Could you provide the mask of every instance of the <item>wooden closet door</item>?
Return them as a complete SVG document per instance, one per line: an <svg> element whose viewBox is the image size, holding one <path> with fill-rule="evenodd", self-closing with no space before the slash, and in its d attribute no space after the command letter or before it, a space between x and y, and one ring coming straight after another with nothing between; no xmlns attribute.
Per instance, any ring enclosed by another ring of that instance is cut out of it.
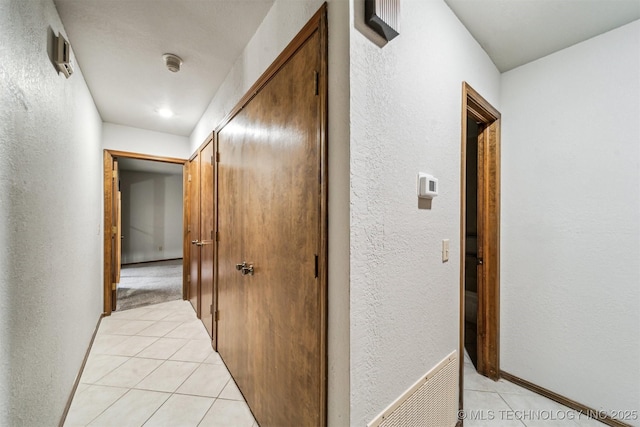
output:
<svg viewBox="0 0 640 427"><path fill-rule="evenodd" d="M213 317L214 295L213 291L214 279L214 203L213 199L214 191L213 169L214 161L214 143L211 139L200 152L200 178L199 182L200 192L200 234L198 246L200 244L200 297L201 319L210 336L214 339Z"/></svg>
<svg viewBox="0 0 640 427"><path fill-rule="evenodd" d="M316 76L320 69L320 36L317 30L240 112L219 133L219 211L221 239L219 248L219 303L220 311L218 348L261 426L319 426L323 417L323 324L324 294L317 276L317 257L321 250L321 118ZM243 262L253 265L253 274L244 275L234 267Z"/></svg>
<svg viewBox="0 0 640 427"><path fill-rule="evenodd" d="M217 167L218 172L217 179L218 197L217 201L218 213L218 230L219 236L217 262L217 293L219 317L217 324L217 348L237 382L245 382L248 375L248 338L249 334L246 321L249 315L246 303L247 294L246 283L236 265L243 262L243 240L242 236L244 224L242 214L244 207L243 163L242 154L246 132L242 118L238 118L233 128L228 127L221 142L219 134L218 150L220 161Z"/></svg>
<svg viewBox="0 0 640 427"><path fill-rule="evenodd" d="M190 254L189 291L189 299L199 318L200 316L200 299L199 295L200 287L200 246L197 245L200 237L200 191L199 187L200 163L199 155L189 162L189 175L190 179L189 184L190 213L189 224Z"/></svg>

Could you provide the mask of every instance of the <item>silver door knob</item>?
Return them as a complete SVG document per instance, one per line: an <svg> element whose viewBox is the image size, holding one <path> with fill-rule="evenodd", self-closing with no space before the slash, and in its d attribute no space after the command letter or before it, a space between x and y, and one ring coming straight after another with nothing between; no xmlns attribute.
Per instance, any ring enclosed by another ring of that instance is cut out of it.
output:
<svg viewBox="0 0 640 427"><path fill-rule="evenodd" d="M198 240L193 240L192 239L191 244L193 244L197 245L199 242Z"/></svg>
<svg viewBox="0 0 640 427"><path fill-rule="evenodd" d="M254 275L254 268L252 264L247 265L249 266L244 266L241 271L242 275Z"/></svg>
<svg viewBox="0 0 640 427"><path fill-rule="evenodd" d="M254 268L252 264L247 264L247 262L243 262L243 263L235 265L236 270L240 271L242 275L253 275L254 273Z"/></svg>

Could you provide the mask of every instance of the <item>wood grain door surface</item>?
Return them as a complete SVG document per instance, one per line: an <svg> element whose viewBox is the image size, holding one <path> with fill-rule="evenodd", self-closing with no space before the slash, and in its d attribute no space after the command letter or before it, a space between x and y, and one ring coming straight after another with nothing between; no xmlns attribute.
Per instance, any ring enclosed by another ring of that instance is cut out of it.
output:
<svg viewBox="0 0 640 427"><path fill-rule="evenodd" d="M120 239L120 235L118 227L120 218L120 208L118 195L119 193L119 171L117 158L113 158L113 171L111 195L112 207L112 222L111 257L112 283L115 284L112 288L111 295L111 310L115 312L117 304L117 292L116 288L119 281L119 277L120 261L118 251L118 240Z"/></svg>
<svg viewBox="0 0 640 427"><path fill-rule="evenodd" d="M200 190L199 186L200 164L200 159L199 155L189 162L189 172L190 176L189 189L190 212L189 225L190 250L189 299L199 318L200 316L200 299L199 295L200 287L200 247L195 243L199 242L200 234Z"/></svg>
<svg viewBox="0 0 640 427"><path fill-rule="evenodd" d="M218 305L220 312L218 327L218 349L261 426L317 426L323 422L324 389L323 382L323 293L317 275L317 257L321 250L321 104L317 92L317 74L320 69L320 33L316 31L242 109L218 132L218 229L220 236L218 247ZM254 274L243 275L235 266L244 262L253 265Z"/></svg>
<svg viewBox="0 0 640 427"><path fill-rule="evenodd" d="M212 139L200 152L200 176L199 181L200 203L200 221L199 234L200 256L200 305L201 319L211 337L214 338L213 317L213 310L212 310L214 299L213 289L214 275L214 202L213 197L214 193L213 166L214 144Z"/></svg>

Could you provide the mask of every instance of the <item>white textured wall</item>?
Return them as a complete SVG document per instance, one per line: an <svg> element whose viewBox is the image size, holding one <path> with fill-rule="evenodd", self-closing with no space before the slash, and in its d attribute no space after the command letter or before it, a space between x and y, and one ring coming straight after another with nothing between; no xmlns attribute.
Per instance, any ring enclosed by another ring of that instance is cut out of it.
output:
<svg viewBox="0 0 640 427"><path fill-rule="evenodd" d="M0 389L0 426L50 426L58 424L102 309L102 223L101 200L102 158L100 145L101 121L77 63L74 75L68 80L57 73L49 59L47 46L50 31L64 31L52 0L1 0L0 5L0 25L4 39L0 46L0 241Z"/></svg>
<svg viewBox="0 0 640 427"><path fill-rule="evenodd" d="M443 1L406 0L402 2L400 35L381 49L352 27L350 40L351 126L351 426L363 426L451 352L459 347L461 101L463 80L467 81L498 109L500 74L488 57ZM417 172L429 172L439 179L440 193L433 201L431 209L419 209L416 193ZM450 239L450 261L441 262L441 239Z"/></svg>
<svg viewBox="0 0 640 427"><path fill-rule="evenodd" d="M120 171L120 186L122 197L122 263L130 263L178 258L183 257L183 174L177 175L127 171ZM177 166L180 171L182 166Z"/></svg>
<svg viewBox="0 0 640 427"><path fill-rule="evenodd" d="M594 408L606 410L640 410L640 20L503 74L502 88L503 138L502 153L501 364L503 370Z"/></svg>
<svg viewBox="0 0 640 427"><path fill-rule="evenodd" d="M329 47L329 134L329 268L328 359L328 427L342 427L349 424L349 202L349 3L345 0L329 0L328 5ZM191 153L195 150L248 90L322 5L323 0L276 0L273 6L229 74L191 135L190 139Z"/></svg>
<svg viewBox="0 0 640 427"><path fill-rule="evenodd" d="M188 158L191 153L189 146L189 138L187 137L158 132L110 123L105 122L103 125L102 138L102 148L119 151L123 151L162 157L170 157L184 159Z"/></svg>

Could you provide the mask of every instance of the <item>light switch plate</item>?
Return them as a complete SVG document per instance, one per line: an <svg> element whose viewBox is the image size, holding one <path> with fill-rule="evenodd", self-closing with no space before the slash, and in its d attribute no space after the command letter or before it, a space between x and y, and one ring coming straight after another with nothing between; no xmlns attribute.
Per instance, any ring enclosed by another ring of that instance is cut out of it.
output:
<svg viewBox="0 0 640 427"><path fill-rule="evenodd" d="M442 260L443 262L447 262L449 259L449 239L443 239L442 242Z"/></svg>

